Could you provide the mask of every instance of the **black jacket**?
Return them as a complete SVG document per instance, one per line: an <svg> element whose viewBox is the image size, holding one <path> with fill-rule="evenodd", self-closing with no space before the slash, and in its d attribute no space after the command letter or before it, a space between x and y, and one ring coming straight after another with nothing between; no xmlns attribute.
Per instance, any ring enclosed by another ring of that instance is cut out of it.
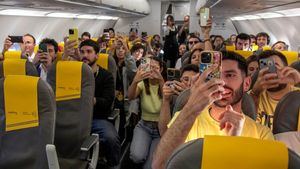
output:
<svg viewBox="0 0 300 169"><path fill-rule="evenodd" d="M115 94L114 79L112 74L106 70L100 67L98 73L95 73L95 92L96 104L94 105L94 109L93 118L96 119L106 119L111 115L112 109L112 105L114 100Z"/></svg>

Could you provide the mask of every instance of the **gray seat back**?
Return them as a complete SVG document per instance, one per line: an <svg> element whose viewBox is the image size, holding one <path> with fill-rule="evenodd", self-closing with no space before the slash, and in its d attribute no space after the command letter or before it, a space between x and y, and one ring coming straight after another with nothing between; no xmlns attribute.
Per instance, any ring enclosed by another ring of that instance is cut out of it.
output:
<svg viewBox="0 0 300 169"><path fill-rule="evenodd" d="M300 61L295 61L297 62L292 63L290 66L294 68L300 72Z"/></svg>
<svg viewBox="0 0 300 169"><path fill-rule="evenodd" d="M297 69L299 73L300 71L300 61L295 61L297 62L292 63L290 66L296 69L296 71ZM295 85L298 87L300 87L300 84Z"/></svg>
<svg viewBox="0 0 300 169"><path fill-rule="evenodd" d="M6 132L5 126L5 122L4 91L4 83L5 79L3 77L0 81L0 168L3 169L47 169L48 167L47 159L46 154L46 144L53 144L54 138L55 119L56 113L56 107L55 100L53 92L51 88L47 83L40 79L39 78L38 85L38 111L39 125L36 127L22 129L11 131ZM20 80L16 83L22 83ZM22 88L22 85L19 86Z"/></svg>
<svg viewBox="0 0 300 169"><path fill-rule="evenodd" d="M255 104L251 96L250 96L246 93L244 93L242 100L242 110L244 114L248 116L254 120L256 120L256 109ZM187 102L189 98L190 94L190 89L188 89L184 91L180 93L181 94L177 97L173 110L173 115L176 112L181 110Z"/></svg>
<svg viewBox="0 0 300 169"><path fill-rule="evenodd" d="M242 100L242 107L243 113L255 121L257 117L257 109L255 105L255 103L253 99L248 93L244 93Z"/></svg>
<svg viewBox="0 0 300 169"><path fill-rule="evenodd" d="M91 134L91 130L93 111L93 103L95 86L95 82L93 74L90 68L87 64L83 63L82 65L81 88L81 94L80 98L76 99L67 100L61 101L56 101L57 107L57 112L54 144L55 144L58 155L59 161L61 168L86 168L88 162L80 160L80 149L85 139ZM56 61L49 71L47 77L47 81L51 86L54 92L56 92L56 71L57 63Z"/></svg>
<svg viewBox="0 0 300 169"><path fill-rule="evenodd" d="M27 59L26 61L26 65L25 63L26 68L25 66L26 75L30 76L34 76L39 77L37 70L33 63L28 61ZM4 77L4 70L3 61L1 61L0 64L0 78Z"/></svg>
<svg viewBox="0 0 300 169"><path fill-rule="evenodd" d="M109 55L108 58L108 71L111 72L114 78L115 83L116 82L117 72L117 66L115 61L112 55Z"/></svg>
<svg viewBox="0 0 300 169"><path fill-rule="evenodd" d="M190 94L190 89L187 89L180 93L175 102L175 103L172 114L174 115L176 112L182 110L182 109L187 102L189 98Z"/></svg>
<svg viewBox="0 0 300 169"><path fill-rule="evenodd" d="M297 131L298 125L298 121L300 106L300 91L294 91L287 94L281 99L277 105L274 113L273 126L273 133L275 134L292 131Z"/></svg>
<svg viewBox="0 0 300 169"><path fill-rule="evenodd" d="M176 149L170 157L166 165L166 169L201 169L203 145L204 139L200 138L186 143ZM300 165L300 157L294 152L290 150L288 152L289 158L289 162L288 169L298 169ZM233 167L231 168L239 168L239 166L235 166L232 163ZM224 156L226 155L225 153ZM272 154L275 155L277 154Z"/></svg>
<svg viewBox="0 0 300 169"><path fill-rule="evenodd" d="M255 72L254 73L251 77L251 81L250 90L252 89L254 85L257 80L259 72L259 70Z"/></svg>

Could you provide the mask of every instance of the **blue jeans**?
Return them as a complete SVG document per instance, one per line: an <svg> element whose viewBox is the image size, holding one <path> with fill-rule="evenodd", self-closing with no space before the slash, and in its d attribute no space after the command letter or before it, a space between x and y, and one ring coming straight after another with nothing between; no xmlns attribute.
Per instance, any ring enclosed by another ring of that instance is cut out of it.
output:
<svg viewBox="0 0 300 169"><path fill-rule="evenodd" d="M104 154L107 160L107 164L110 166L115 166L119 164L121 156L121 146L118 134L115 128L112 123L104 119L93 119L92 126L92 133L94 133L99 134L100 148L104 150Z"/></svg>
<svg viewBox="0 0 300 169"><path fill-rule="evenodd" d="M158 128L157 123L147 122L143 120L140 120L136 126L134 130L134 131L133 137L130 149L130 157L133 162L138 164L143 163L144 163L143 169L151 169L151 165L153 156L153 152L154 152L160 140L160 136Z"/></svg>

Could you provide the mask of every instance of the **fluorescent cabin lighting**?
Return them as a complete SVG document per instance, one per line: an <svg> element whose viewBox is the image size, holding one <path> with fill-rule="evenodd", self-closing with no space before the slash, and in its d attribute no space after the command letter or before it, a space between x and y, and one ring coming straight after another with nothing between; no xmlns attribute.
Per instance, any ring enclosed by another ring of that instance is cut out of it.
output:
<svg viewBox="0 0 300 169"><path fill-rule="evenodd" d="M77 18L82 19L97 19L97 15L78 15Z"/></svg>
<svg viewBox="0 0 300 169"><path fill-rule="evenodd" d="M300 16L300 8L293 8L295 9L290 9L278 11L277 12L282 14L286 16L287 17Z"/></svg>
<svg viewBox="0 0 300 169"><path fill-rule="evenodd" d="M231 18L231 20L246 20L244 17L238 16L236 17Z"/></svg>
<svg viewBox="0 0 300 169"><path fill-rule="evenodd" d="M90 19L107 20L117 20L120 18L111 16L93 15L86 14L68 13L59 12L43 11L39 11L20 9L6 9L4 10L0 10L0 15L5 15L20 16L24 16L41 17L45 17L64 18L73 18L86 19Z"/></svg>
<svg viewBox="0 0 300 169"><path fill-rule="evenodd" d="M255 14L258 16L262 18L267 18L265 19L270 18L284 17L284 15L279 13L269 12L267 13L263 13Z"/></svg>
<svg viewBox="0 0 300 169"><path fill-rule="evenodd" d="M46 16L44 15L50 12L47 12L39 11L29 10L13 9L5 9L7 10L2 10L0 11L0 15L7 15L22 16Z"/></svg>
<svg viewBox="0 0 300 169"><path fill-rule="evenodd" d="M271 12L260 13L253 15L236 16L231 18L231 20L239 20L256 19L263 19L261 18L267 19L272 18L285 17L289 17L300 16L300 8L295 8L293 9L289 9L277 11Z"/></svg>
<svg viewBox="0 0 300 169"><path fill-rule="evenodd" d="M104 16L97 16L97 19L102 20L117 20L118 18L118 17Z"/></svg>
<svg viewBox="0 0 300 169"><path fill-rule="evenodd" d="M50 17L65 18L75 18L79 15L78 14L70 13L50 13L45 16Z"/></svg>
<svg viewBox="0 0 300 169"><path fill-rule="evenodd" d="M79 15L75 18L84 19L91 19L106 20L118 20L118 17L107 16L93 15Z"/></svg>
<svg viewBox="0 0 300 169"><path fill-rule="evenodd" d="M243 17L246 19L250 20L255 19L262 19L258 16L254 15L244 15Z"/></svg>

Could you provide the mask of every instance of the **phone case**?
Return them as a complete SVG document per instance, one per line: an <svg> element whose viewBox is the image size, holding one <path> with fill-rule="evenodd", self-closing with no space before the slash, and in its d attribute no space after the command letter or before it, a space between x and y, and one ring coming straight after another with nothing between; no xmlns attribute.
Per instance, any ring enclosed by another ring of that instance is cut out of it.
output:
<svg viewBox="0 0 300 169"><path fill-rule="evenodd" d="M151 62L150 58L142 58L141 61L141 67L143 71L147 72L151 71L150 64L150 60Z"/></svg>
<svg viewBox="0 0 300 169"><path fill-rule="evenodd" d="M10 38L12 43L23 43L23 36L9 36L9 38Z"/></svg>
<svg viewBox="0 0 300 169"><path fill-rule="evenodd" d="M210 13L209 15L209 13L210 9L208 8L201 8L200 11L200 26L206 26L207 25L207 21L209 18Z"/></svg>
<svg viewBox="0 0 300 169"><path fill-rule="evenodd" d="M212 66L214 64L218 64L218 68L216 70L209 74L207 78L206 77L206 81L211 80L213 78L220 78L221 74L221 66L222 54L220 52L214 51L209 51L210 52L212 57L210 63L202 63L200 58L200 63L199 68L200 74L201 74L206 70ZM209 52L208 51L204 51L202 52L201 51L200 57L203 55L201 54L205 52Z"/></svg>
<svg viewBox="0 0 300 169"><path fill-rule="evenodd" d="M47 45L45 44L40 44L39 46L39 50L42 50L42 52L48 52L47 47Z"/></svg>
<svg viewBox="0 0 300 169"><path fill-rule="evenodd" d="M76 42L75 48L78 48L78 29L76 28L72 29L69 29L69 40L73 40L71 41L76 40L77 44Z"/></svg>
<svg viewBox="0 0 300 169"><path fill-rule="evenodd" d="M167 71L167 80L170 81L177 80L175 81L180 81L180 70L171 68L168 68Z"/></svg>
<svg viewBox="0 0 300 169"><path fill-rule="evenodd" d="M276 72L276 67L273 59L267 58L263 59L260 59L259 62L260 69L262 69L266 67L270 67L269 68L268 72L271 73L276 73L277 71Z"/></svg>

